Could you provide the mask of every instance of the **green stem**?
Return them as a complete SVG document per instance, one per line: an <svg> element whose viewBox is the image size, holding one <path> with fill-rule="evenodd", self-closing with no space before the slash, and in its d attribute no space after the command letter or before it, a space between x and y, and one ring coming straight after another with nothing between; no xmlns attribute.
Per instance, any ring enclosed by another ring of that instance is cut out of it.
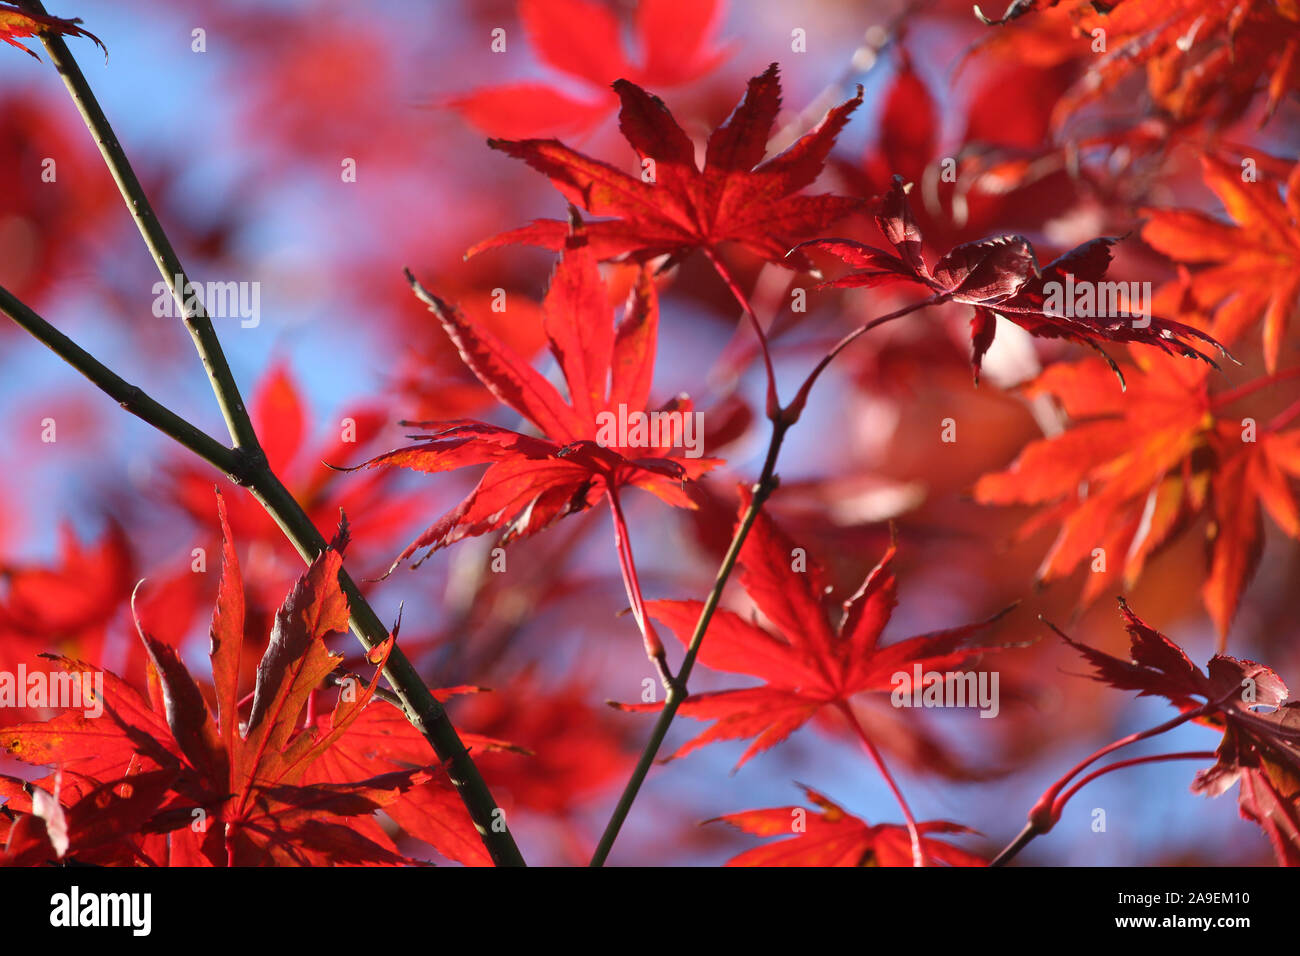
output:
<svg viewBox="0 0 1300 956"><path fill-rule="evenodd" d="M186 291L189 279L109 122L83 73L60 36L46 32L41 40L90 133L94 139L164 281L180 308L186 327L194 341L219 402L222 414L235 447L259 448L256 436L210 319L202 304L196 301L191 309L186 308ZM30 12L44 16L49 15L40 0L22 0L21 5Z"/></svg>
<svg viewBox="0 0 1300 956"><path fill-rule="evenodd" d="M269 466L209 316L200 303L186 309L185 291L190 282L128 159L80 69L60 36L48 33L40 38L90 131L163 278L179 304L235 446L218 456L227 464L218 464L232 479L247 486L288 537L305 561L311 562L327 545L323 536ZM461 797L478 832L496 865L524 865L524 860L488 788L450 720L400 648L394 647L383 673L402 703L406 716L432 746ZM340 585L349 599L351 628L367 650L387 638L389 632L345 570L340 572ZM88 364L89 356L64 337L54 339L42 328L40 338L110 395L126 384L98 363ZM198 436L207 437L197 429L154 403L142 409L171 428L165 432L206 459L218 453ZM47 16L40 0L21 0L25 10ZM140 407L142 393L127 393L133 405Z"/></svg>
<svg viewBox="0 0 1300 956"><path fill-rule="evenodd" d="M679 671L668 692L667 698L652 730L651 735L603 833L590 862L593 867L603 866L657 755L677 712L688 696L687 683L709 624L719 604L722 593L735 565L744 542L763 505L777 485L775 466L785 434L793 423L779 414L773 420L772 436L759 480L753 487L751 501L738 526L703 606Z"/></svg>
<svg viewBox="0 0 1300 956"><path fill-rule="evenodd" d="M0 310L116 401L122 408L173 439L196 455L229 475L236 476L243 462L236 453L152 398L138 387L127 382L100 362L4 288L0 286Z"/></svg>

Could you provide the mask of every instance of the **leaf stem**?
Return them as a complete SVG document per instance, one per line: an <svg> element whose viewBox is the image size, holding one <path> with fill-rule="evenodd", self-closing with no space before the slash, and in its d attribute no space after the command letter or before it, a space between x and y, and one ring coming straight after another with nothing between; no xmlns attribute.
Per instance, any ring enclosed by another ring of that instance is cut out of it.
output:
<svg viewBox="0 0 1300 956"><path fill-rule="evenodd" d="M668 664L664 648L645 609L639 580L633 556L628 528L616 487L610 483L606 489L614 525L616 546L625 589L632 607L632 611L642 635L647 655L657 669L666 690L671 689L673 677Z"/></svg>
<svg viewBox="0 0 1300 956"><path fill-rule="evenodd" d="M326 540L268 464L209 316L198 301L187 306L186 295L190 282L129 161L87 81L61 37L49 32L40 37L105 161L164 280L179 305L218 402L234 447L219 453L201 431L150 400L118 378L68 340L33 322L33 334L113 397L130 399L126 408L159 428L248 488L286 534L305 561L311 562L326 546ZM432 746L461 797L488 852L498 865L524 865L521 855L479 771L443 709L401 650L395 646L383 673L401 700L406 716ZM349 600L351 628L368 650L387 638L388 630L347 573L340 570L340 585ZM25 10L47 16L41 0L20 0Z"/></svg>
<svg viewBox="0 0 1300 956"><path fill-rule="evenodd" d="M1217 410L1226 405L1247 397L1262 389L1300 376L1300 365L1270 375L1262 376L1237 387L1212 396L1210 404L1211 410Z"/></svg>
<svg viewBox="0 0 1300 956"><path fill-rule="evenodd" d="M887 767L878 749L867 733L858 717L847 702L840 700L838 706L864 745L881 775L884 779L899 805L904 818L912 848L913 866L922 867L926 865L918 828L914 816L895 779Z"/></svg>
<svg viewBox="0 0 1300 956"><path fill-rule="evenodd" d="M703 250L719 276L727 286L749 320L755 332L764 362L767 384L766 400L768 418L775 418L781 409L776 385L774 367L766 334L747 298L728 269L711 247L704 246Z"/></svg>
<svg viewBox="0 0 1300 956"><path fill-rule="evenodd" d="M870 321L860 326L840 339L818 363L805 379L786 411L797 416L802 413L811 389L819 377L834 359L849 345L859 337L872 329L918 310L922 308L943 303L951 296L947 293L942 293L932 297L904 307Z"/></svg>
<svg viewBox="0 0 1300 956"><path fill-rule="evenodd" d="M1132 743L1162 734L1184 723L1205 715L1218 707L1221 702L1207 703L1183 712L1176 717L1148 730L1132 733L1108 744L1082 760L1045 791L1029 812L1029 820L1025 829L991 862L990 866L1000 866L1011 860L1021 849L1037 836L1049 832L1058 820L1064 803L1058 804L1058 798L1072 779L1093 763L1110 753Z"/></svg>
<svg viewBox="0 0 1300 956"><path fill-rule="evenodd" d="M1059 817L1065 806L1076 793L1093 780L1114 771L1138 765L1167 761L1193 759L1216 759L1216 754L1212 751L1198 751L1140 756L1114 762L1096 770L1081 779L1056 799L1053 805L1053 812Z"/></svg>

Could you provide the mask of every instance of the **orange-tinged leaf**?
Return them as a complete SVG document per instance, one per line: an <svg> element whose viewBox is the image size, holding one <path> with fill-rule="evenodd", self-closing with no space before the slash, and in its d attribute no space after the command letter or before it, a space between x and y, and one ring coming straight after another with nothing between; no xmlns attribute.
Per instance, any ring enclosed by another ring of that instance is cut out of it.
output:
<svg viewBox="0 0 1300 956"><path fill-rule="evenodd" d="M1242 424L1210 391L1204 375L1192 375L1168 358L1153 358L1129 372L1128 393L1102 387L1106 366L1094 360L1051 367L1028 388L1029 394L1055 396L1073 419L1066 431L1028 444L1005 471L983 475L974 486L975 499L986 504L1025 504L1039 507L1019 533L1026 537L1051 524L1059 530L1040 567L1039 576L1044 582L1068 575L1103 549L1106 568L1095 567L1082 598L1086 603L1109 591L1116 576L1135 583L1149 557L1171 542L1200 515L1208 514L1209 569L1201 594L1222 639L1226 637L1242 593L1257 568L1263 544L1262 514L1266 509L1284 531L1295 537L1300 524L1291 482L1300 472L1294 453L1297 431L1276 432L1261 424L1258 434L1245 441Z"/></svg>
<svg viewBox="0 0 1300 956"><path fill-rule="evenodd" d="M1144 210L1149 218L1141 233L1145 241L1176 261L1205 266L1192 274L1187 290L1201 308L1215 311L1215 335L1229 345L1262 319L1265 361L1269 373L1275 372L1285 336L1300 305L1300 222L1292 207L1297 173L1292 173L1290 187L1260 174L1259 180L1243 181L1243 169L1207 156L1203 160L1203 177L1220 200L1230 220L1225 222L1196 211L1155 209Z"/></svg>
<svg viewBox="0 0 1300 956"><path fill-rule="evenodd" d="M1085 40L1103 30L1109 52L1089 58L1088 71L1055 108L1058 126L1084 104L1114 89L1135 72L1145 71L1148 91L1154 105L1182 124L1204 117L1218 121L1239 117L1253 95L1266 90L1265 120L1274 113L1284 96L1300 91L1300 79L1294 63L1295 35L1300 14L1291 0L1253 3L1219 0L1193 4L1179 0L1120 0L1102 5L1086 0L1012 0L997 21L976 12L986 23L1007 24L1035 11L1036 29L1022 29L1023 20L990 38L1012 56L1041 57L1046 46L1049 62L1078 54Z"/></svg>

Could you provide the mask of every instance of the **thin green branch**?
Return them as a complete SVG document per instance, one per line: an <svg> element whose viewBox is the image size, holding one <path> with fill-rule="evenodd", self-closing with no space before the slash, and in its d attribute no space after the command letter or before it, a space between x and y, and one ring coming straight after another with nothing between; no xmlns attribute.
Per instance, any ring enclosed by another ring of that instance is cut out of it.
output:
<svg viewBox="0 0 1300 956"><path fill-rule="evenodd" d="M127 382L100 362L4 288L0 286L0 309L18 325L34 336L112 398L125 410L151 425L223 472L233 477L239 472L242 462L236 453L152 398L138 387Z"/></svg>
<svg viewBox="0 0 1300 956"><path fill-rule="evenodd" d="M916 310L947 301L945 293L913 304L869 322L843 337L818 363L806 378L794 399L783 408L779 403L766 337L747 300L723 264L710 250L706 250L715 268L750 318L762 348L767 376L767 415L773 426L765 461L759 478L752 490L752 498L737 528L702 609L677 676L670 686L666 700L643 751L603 833L590 862L591 867L603 866L667 734L674 717L688 696L687 683L705 634L746 538L762 507L777 485L775 467L785 435L799 421L811 390L822 373L836 357L858 338L872 329ZM882 761L877 764L892 787L897 790ZM915 827L913 822L908 830L915 837ZM919 853L919 841L913 847Z"/></svg>
<svg viewBox="0 0 1300 956"><path fill-rule="evenodd" d="M41 40L89 131L92 135L162 277L177 303L211 382L232 440L236 448L260 449L252 424L209 317L202 303L193 298L188 309L186 291L191 283L129 161L89 84L62 37L52 32L41 34ZM49 16L40 0L19 0L30 13Z"/></svg>
<svg viewBox="0 0 1300 956"><path fill-rule="evenodd" d="M198 437L204 433L155 403L145 405L138 390L121 393L122 381L64 337L37 324L40 339L119 402L129 398L128 411L141 408L170 427L164 431L206 459L195 444L226 462L218 467L251 490L307 562L325 548L325 539L269 466L210 319L200 302L187 307L186 294L190 281L91 88L61 37L46 33L41 40L95 140L165 282L178 303L218 401L235 449L220 454ZM487 786L448 717L402 651L395 646L383 674L395 690L409 720L431 744L460 795L490 855L497 865L524 865L524 861ZM352 629L367 650L387 638L388 630L344 570L339 581L350 602ZM21 0L27 11L46 16L41 0Z"/></svg>
<svg viewBox="0 0 1300 956"><path fill-rule="evenodd" d="M751 502L738 526L703 606L685 656L638 762L620 798L592 857L590 865L596 867L603 866L657 755L678 710L688 697L687 683L709 624L719 604L723 591L735 565L745 540L763 505L777 485L775 468L784 436L793 423L779 414L774 417L772 435L759 481L753 486Z"/></svg>

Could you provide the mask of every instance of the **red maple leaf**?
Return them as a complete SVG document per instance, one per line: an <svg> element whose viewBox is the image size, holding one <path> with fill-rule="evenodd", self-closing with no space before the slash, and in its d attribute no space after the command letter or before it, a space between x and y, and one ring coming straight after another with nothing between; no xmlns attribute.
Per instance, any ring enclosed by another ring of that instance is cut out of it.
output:
<svg viewBox="0 0 1300 956"><path fill-rule="evenodd" d="M376 775L340 778L314 766L345 734L370 703L393 638L371 649L368 660L377 668L369 682L349 677L327 722L301 719L323 682L334 674L343 658L328 651L323 638L348 626L349 610L338 581L347 526L300 578L279 610L261 663L247 716L240 721L239 663L244 637L243 587L224 509L218 500L224 535L222 575L211 627L215 716L175 649L140 631L151 664L147 698L114 675L104 671L103 715L69 709L50 721L7 728L0 742L10 754L30 764L53 764L97 782L120 781L141 771L166 770L176 776L166 801L139 829L146 836L137 847L152 862L194 865L240 865L356 863L397 864L408 862L371 817L442 771L416 765ZM89 665L66 658L50 658L67 671L89 672Z"/></svg>
<svg viewBox="0 0 1300 956"><path fill-rule="evenodd" d="M462 421L405 423L439 426L418 443L373 458L360 467L403 467L431 474L479 464L491 464L473 493L406 547L395 564L426 548L431 552L469 536L505 530L504 542L537 532L559 518L584 509L628 485L642 487L675 507L695 507L680 485L721 463L718 459L687 456L690 450L634 434L631 413L645 414L654 367L658 322L657 292L648 271L642 270L617 329L611 323L605 285L579 225L553 275L543 306L545 331L568 388L568 399L519 356L459 310L413 284L484 387L541 433L540 437L481 422ZM680 395L661 409L661 413L687 416L694 410L690 399ZM620 414L629 425L620 429Z"/></svg>
<svg viewBox="0 0 1300 956"><path fill-rule="evenodd" d="M35 784L0 776L0 797L8 798L0 811L0 866L32 866L72 859L85 863L139 865L141 854L128 838L154 817L168 795L177 773L172 769L143 771L138 764L122 779L101 783L70 772L58 771Z"/></svg>
<svg viewBox="0 0 1300 956"><path fill-rule="evenodd" d="M70 525L64 525L59 531L59 555L57 564L49 567L0 563L0 571L6 582L6 595L0 606L0 633L51 643L74 642L89 632L101 636L105 624L131 593L133 560L128 540L121 527L111 523L95 545L81 545ZM80 653L89 653L86 648L78 647Z"/></svg>
<svg viewBox="0 0 1300 956"><path fill-rule="evenodd" d="M611 165L578 153L555 139L489 140L490 146L522 160L546 175L567 199L595 216L614 217L587 225L595 257L604 260L626 256L640 262L667 254L674 263L693 249L702 249L722 272L715 256L722 243L735 243L767 261L789 266L807 266L801 254L785 257L799 240L815 235L862 204L860 200L831 195L795 195L818 177L840 131L862 100L862 93L829 111L817 127L778 155L764 161L765 148L782 101L777 64L750 81L744 98L725 123L709 136L703 170L696 166L694 145L661 100L625 78L613 84L621 102L620 129L639 157L642 175L634 177ZM569 231L562 221L543 219L476 244L466 255L518 242L559 250Z"/></svg>
<svg viewBox="0 0 1300 956"><path fill-rule="evenodd" d="M402 467L431 474L484 463L490 465L471 494L421 534L395 560L392 567L424 548L427 554L467 537L503 530L502 544L538 531L605 498L610 504L624 579L649 657L668 675L663 649L645 615L618 492L627 485L645 489L675 507L696 507L681 485L721 463L719 459L702 457L702 434L692 440L694 405L682 394L651 414L644 411L650 393L657 345L658 298L649 270L642 268L617 328L611 324L607 293L581 221L577 219L543 303L543 326L568 387L568 399L505 344L455 308L427 292L407 273L418 296L430 306L470 369L499 401L521 415L541 436L476 421L406 423L436 427L415 444L380 455L358 467Z"/></svg>
<svg viewBox="0 0 1300 956"><path fill-rule="evenodd" d="M25 52L39 61L40 57L33 51L18 41L17 38L38 36L51 34L69 36L82 36L90 39L106 53L106 49L99 38L78 26L82 22L79 18L67 19L45 15L30 14L8 4L0 4L0 40Z"/></svg>
<svg viewBox="0 0 1300 956"><path fill-rule="evenodd" d="M835 707L858 727L848 702L860 693L891 693L911 686L916 667L924 674L956 668L997 647L971 646L971 638L1005 613L979 623L925 634L882 646L879 640L897 602L897 584L891 568L897 547L892 544L856 593L843 603L839 621L831 623L824 573L761 511L740 552L737 575L744 589L770 623L771 630L723 608L715 612L699 654L698 662L717 670L762 678L763 686L690 695L679 711L695 719L716 721L706 731L681 747L673 756L678 758L701 746L721 740L754 738L737 763L738 768L757 754L785 739L825 707ZM646 610L687 644L702 610L702 601L648 601ZM663 704L618 705L633 711L658 710ZM742 515L748 506L750 494L742 488L740 507Z"/></svg>
<svg viewBox="0 0 1300 956"><path fill-rule="evenodd" d="M585 0L520 0L518 10L525 32L543 62L585 87L586 99L575 99L553 85L534 82L510 83L484 88L451 101L450 106L489 135L520 138L549 134L579 134L592 129L612 113L618 103L608 85L622 76L644 86L668 87L687 83L713 70L728 53L713 42L724 4L719 0L639 0L634 25L642 56L638 64L626 50L620 23L606 5Z"/></svg>
<svg viewBox="0 0 1300 956"><path fill-rule="evenodd" d="M706 822L725 822L747 833L767 837L783 835L788 838L745 851L727 862L725 866L875 866L892 867L913 865L909 833L905 827L891 824L869 825L810 787L800 785L809 800L818 810L792 806L748 811L724 815ZM975 832L964 826L944 821L917 822L916 829L922 834L921 843L927 859L951 866L984 866L987 862L980 856L932 837L931 834L957 834Z"/></svg>
<svg viewBox="0 0 1300 956"><path fill-rule="evenodd" d="M1197 347L1207 345L1223 350L1213 338L1193 327L1159 317L1119 314L1074 314L1074 302L1067 300L1070 288L1096 288L1105 276L1117 238L1101 236L1070 250L1040 269L1030 241L1019 235L1001 235L964 243L951 249L931 269L923 255L922 236L911 211L903 178L895 175L890 190L878 201L876 223L897 254L849 239L812 239L797 247L821 248L857 270L823 285L833 287L874 287L901 281L919 284L933 293L924 305L951 301L974 307L971 323L972 362L977 382L983 356L993 342L997 316L1005 317L1035 336L1067 339L1099 350L1102 342L1134 342L1156 346L1166 352L1215 363ZM897 316L891 315L872 323L868 328Z"/></svg>
<svg viewBox="0 0 1300 956"><path fill-rule="evenodd" d="M100 659L111 634L111 627L130 598L134 557L124 530L114 522L109 524L97 542L82 544L68 524L59 529L59 553L56 561L48 565L0 561L0 579L5 583L0 598L0 669L7 670L41 652L53 650L86 659ZM35 712L20 707L0 708L0 724L34 718ZM140 655L134 655L130 663L138 664Z"/></svg>

